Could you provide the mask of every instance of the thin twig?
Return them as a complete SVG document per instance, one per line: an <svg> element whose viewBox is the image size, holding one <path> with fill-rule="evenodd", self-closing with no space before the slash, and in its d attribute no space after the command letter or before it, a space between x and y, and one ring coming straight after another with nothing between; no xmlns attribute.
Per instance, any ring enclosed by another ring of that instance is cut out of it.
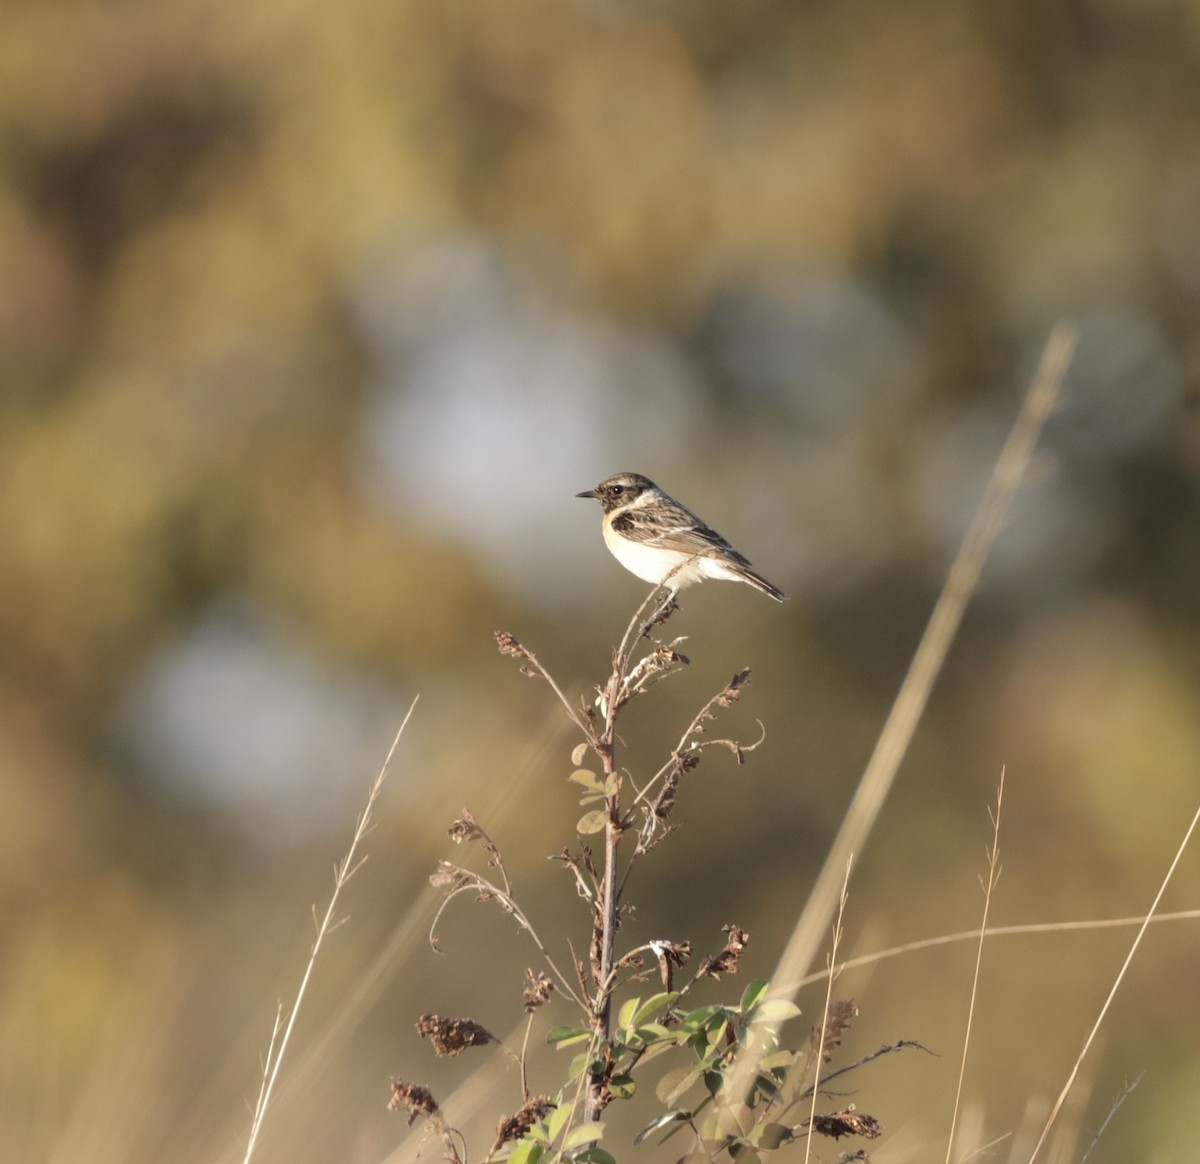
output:
<svg viewBox="0 0 1200 1164"><path fill-rule="evenodd" d="M357 848L369 830L373 806L379 795L396 749L417 704L418 696L413 699L369 791L366 805L359 817L348 851L335 870L334 890L317 932L303 976L277 1048L269 1054L264 1066L264 1081L254 1113L243 1164L251 1161L285 1053L323 941L333 928L337 904L342 889L362 862L356 861ZM272 1035L272 1049L276 1043Z"/></svg>
<svg viewBox="0 0 1200 1164"><path fill-rule="evenodd" d="M572 720L590 744L594 745L595 741L594 733L591 727L570 702L551 674L544 666L532 651L520 643L520 655L535 672L541 678L548 684Z"/></svg>
<svg viewBox="0 0 1200 1164"><path fill-rule="evenodd" d="M858 1069L885 1055L895 1053L905 1049L917 1049L936 1057L936 1053L915 1040L906 1040L902 1039L892 1044L887 1044L868 1054L856 1062L837 1069L826 1075L823 1081L826 1085L834 1079ZM799 1098L807 1098L817 1090L814 1085L800 1094Z"/></svg>
<svg viewBox="0 0 1200 1164"><path fill-rule="evenodd" d="M519 925L529 936L564 990L585 1012L589 1011L588 1002L573 989L571 982L558 966L535 928L514 897L501 888L475 872L447 862L440 862L438 875L456 878L456 884L447 891L431 922L429 937L431 946L437 951L438 946L436 930L439 921L451 901L461 893L474 892L485 898L494 899L502 908L516 919Z"/></svg>
<svg viewBox="0 0 1200 1164"><path fill-rule="evenodd" d="M968 1053L980 979L984 941L992 896L999 874L999 837L1005 773L1002 767L998 786L995 810L991 815L993 826L992 843L988 852L988 872L984 894L984 902L962 1053L945 1160L950 1164L959 1115Z"/></svg>
<svg viewBox="0 0 1200 1164"><path fill-rule="evenodd" d="M1120 1094L1113 1103L1109 1111L1092 1140L1088 1148L1080 1160L1080 1164L1085 1164L1102 1137L1111 1121L1129 1096L1140 1083L1145 1074L1144 1069L1131 1083L1127 1083Z"/></svg>

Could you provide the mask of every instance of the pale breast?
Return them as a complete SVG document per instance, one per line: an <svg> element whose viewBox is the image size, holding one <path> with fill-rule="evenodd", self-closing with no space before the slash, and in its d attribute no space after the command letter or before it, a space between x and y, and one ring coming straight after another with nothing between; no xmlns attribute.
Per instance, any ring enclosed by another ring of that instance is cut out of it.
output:
<svg viewBox="0 0 1200 1164"><path fill-rule="evenodd" d="M655 547L632 541L613 531L609 523L604 522L604 537L607 547L620 564L636 576L654 584L660 584L670 572L686 560L687 556L676 551ZM680 589L697 581L702 577L699 567L703 559L691 562L671 578L671 587Z"/></svg>

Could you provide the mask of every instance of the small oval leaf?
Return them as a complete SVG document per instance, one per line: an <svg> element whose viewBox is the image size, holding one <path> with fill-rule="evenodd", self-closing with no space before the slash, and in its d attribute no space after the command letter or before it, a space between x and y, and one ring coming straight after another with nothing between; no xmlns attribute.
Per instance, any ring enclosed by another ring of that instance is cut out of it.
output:
<svg viewBox="0 0 1200 1164"><path fill-rule="evenodd" d="M608 821L608 812L602 808L584 814L577 823L576 828L578 833L582 835L592 834L604 831Z"/></svg>
<svg viewBox="0 0 1200 1164"><path fill-rule="evenodd" d="M618 1025L623 1029L628 1029L633 1025L634 1015L636 1014L641 1001L639 997L634 997L627 1000L621 1007L618 1014Z"/></svg>
<svg viewBox="0 0 1200 1164"><path fill-rule="evenodd" d="M792 1129L784 1124L771 1122L758 1126L751 1135L750 1139L757 1147L763 1150L777 1150L781 1145L794 1139Z"/></svg>
<svg viewBox="0 0 1200 1164"><path fill-rule="evenodd" d="M637 1087L636 1081L630 1074L615 1074L610 1081L610 1091L614 1098L623 1099L631 1098L635 1094Z"/></svg>
<svg viewBox="0 0 1200 1164"><path fill-rule="evenodd" d="M765 1000L756 1007L753 1017L754 1022L773 1022L780 1023L799 1016L802 1012L798 1006L789 1000L781 998Z"/></svg>
<svg viewBox="0 0 1200 1164"><path fill-rule="evenodd" d="M757 979L749 984L743 993L740 1004L740 1008L743 1014L748 1013L753 1006L761 999L769 984L766 979Z"/></svg>
<svg viewBox="0 0 1200 1164"><path fill-rule="evenodd" d="M672 1003L679 997L678 992L663 992L653 996L642 1005L633 1018L631 1025L638 1026L642 1025L649 1016L663 1007Z"/></svg>
<svg viewBox="0 0 1200 1164"><path fill-rule="evenodd" d="M581 742L573 750L571 754L571 763L577 767L580 766L590 750L589 744L585 742Z"/></svg>

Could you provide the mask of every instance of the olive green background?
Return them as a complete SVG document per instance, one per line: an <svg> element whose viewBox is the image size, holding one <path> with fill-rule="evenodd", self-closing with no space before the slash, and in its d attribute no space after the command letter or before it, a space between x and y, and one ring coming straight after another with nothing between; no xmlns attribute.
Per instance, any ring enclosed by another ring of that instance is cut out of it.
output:
<svg viewBox="0 0 1200 1164"><path fill-rule="evenodd" d="M1200 797L1200 424L1200 5L1162 0L1038 3L716 0L11 1L0 10L0 1136L13 1161L238 1161L278 999L290 1000L370 781L412 697L420 692L334 933L321 953L256 1160L382 1161L411 1135L385 1107L391 1074L430 1084L482 1159L496 1118L519 1104L517 1075L501 1054L438 1063L412 1029L419 1013L467 1014L509 1039L533 949L497 909L456 901L431 952L429 871L452 850L444 828L468 804L505 852L517 889L561 958L587 944L587 922L566 872L544 859L575 840L570 728L548 693L495 653L493 630L517 633L575 696L603 677L610 649L646 589L604 553L596 507L571 497L617 469L645 472L708 519L791 597L781 608L747 588L714 583L689 593L671 626L694 665L627 713L623 759L637 780L659 765L700 703L746 664L755 678L718 727L761 746L742 768L717 751L684 783L675 835L637 873L623 942L687 938L711 952L729 921L750 930L745 973L698 996L730 999L774 966L852 792L1051 326L1074 320L1081 341L1065 392L850 889L842 952L849 957L977 925L995 786L1006 769L996 925L1135 916L1147 908ZM1127 930L999 938L986 947L965 1091L962 1152L1009 1134L987 1158L1025 1160L1133 937ZM1090 1159L1163 1163L1193 1159L1200 931L1184 920L1149 932L1064 1113L1056 1159L1078 1161L1125 1082L1146 1071ZM963 944L887 960L838 983L862 1011L844 1046L847 1060L904 1037L931 1047L864 1067L844 1095L884 1123L875 1161L943 1159L975 953ZM629 1133L654 1110L611 1111L616 1157L675 1160L678 1146L629 1148ZM1200 906L1200 863L1187 853L1162 908ZM492 1072L481 1098L450 1098L478 1063ZM530 1083L552 1090L563 1064L539 1052ZM560 997L534 1028L574 1021ZM804 992L801 1039L823 996Z"/></svg>

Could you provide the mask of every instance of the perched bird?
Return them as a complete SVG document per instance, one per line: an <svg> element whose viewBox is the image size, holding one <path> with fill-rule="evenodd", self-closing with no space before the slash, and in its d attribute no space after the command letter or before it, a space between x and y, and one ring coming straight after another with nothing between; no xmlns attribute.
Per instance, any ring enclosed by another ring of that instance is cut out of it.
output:
<svg viewBox="0 0 1200 1164"><path fill-rule="evenodd" d="M780 602L785 594L750 568L750 562L697 516L641 474L622 473L607 478L591 490L575 495L598 500L603 508L603 537L608 548L621 565L637 576L658 586L665 583L673 592L707 578L745 582Z"/></svg>

